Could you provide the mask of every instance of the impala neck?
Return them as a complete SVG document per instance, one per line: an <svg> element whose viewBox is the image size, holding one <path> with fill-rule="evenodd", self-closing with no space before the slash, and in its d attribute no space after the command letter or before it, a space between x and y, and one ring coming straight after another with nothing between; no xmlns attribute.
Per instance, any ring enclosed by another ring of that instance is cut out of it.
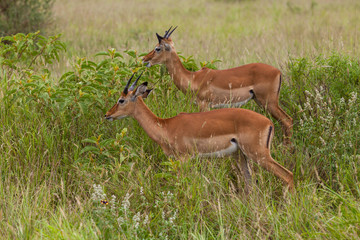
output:
<svg viewBox="0 0 360 240"><path fill-rule="evenodd" d="M182 64L180 59L174 50L173 52L172 50L171 57L165 64L168 70L170 75L173 80L175 85L183 92L185 93L189 87L189 86L193 86L193 77L194 73L190 71L187 70Z"/></svg>
<svg viewBox="0 0 360 240"><path fill-rule="evenodd" d="M132 116L133 117L137 120L140 125L151 139L158 143L162 141L166 136L166 131L164 127L163 120L157 117L146 105L141 97L138 97L136 101L136 105L135 110Z"/></svg>

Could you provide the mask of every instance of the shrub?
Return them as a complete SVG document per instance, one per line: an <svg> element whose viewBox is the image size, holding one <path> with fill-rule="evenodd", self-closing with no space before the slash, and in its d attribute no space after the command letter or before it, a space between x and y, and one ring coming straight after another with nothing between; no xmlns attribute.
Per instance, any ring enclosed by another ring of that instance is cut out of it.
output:
<svg viewBox="0 0 360 240"><path fill-rule="evenodd" d="M51 10L54 0L2 0L0 3L0 36L3 36L18 33L28 33L39 30L49 23L52 15Z"/></svg>

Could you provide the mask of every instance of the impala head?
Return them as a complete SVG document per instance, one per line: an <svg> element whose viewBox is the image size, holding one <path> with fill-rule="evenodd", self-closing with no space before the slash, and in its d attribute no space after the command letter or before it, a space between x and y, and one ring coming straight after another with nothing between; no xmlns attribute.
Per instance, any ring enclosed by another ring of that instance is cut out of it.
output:
<svg viewBox="0 0 360 240"><path fill-rule="evenodd" d="M120 97L117 102L105 115L106 119L111 121L115 119L120 119L124 118L128 116L132 116L133 112L134 112L138 96L139 97L146 98L151 91L153 89L147 89L147 82L145 82L140 85L135 89L137 82L141 76L142 72L139 76L131 86L129 87L131 81L135 73L130 77Z"/></svg>
<svg viewBox="0 0 360 240"><path fill-rule="evenodd" d="M174 51L174 45L170 37L170 35L174 32L177 27L176 26L173 30L171 26L165 33L164 36L160 36L157 32L156 34L158 41L158 43L153 50L143 57L143 63L147 63L147 67L149 67L153 65L165 63L170 57L172 51Z"/></svg>

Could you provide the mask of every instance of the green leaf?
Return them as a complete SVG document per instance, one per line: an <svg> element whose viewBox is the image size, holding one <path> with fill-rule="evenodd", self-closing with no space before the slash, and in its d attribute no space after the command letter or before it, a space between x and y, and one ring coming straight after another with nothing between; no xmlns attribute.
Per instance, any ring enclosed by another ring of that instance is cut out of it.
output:
<svg viewBox="0 0 360 240"><path fill-rule="evenodd" d="M102 51L97 53L96 52L95 57L98 56L110 56L109 52L107 51Z"/></svg>
<svg viewBox="0 0 360 240"><path fill-rule="evenodd" d="M117 58L118 57L123 58L123 57L120 53L116 52L118 53L115 53L114 57Z"/></svg>
<svg viewBox="0 0 360 240"><path fill-rule="evenodd" d="M87 146L81 150L80 154L84 154L83 153L91 151L92 152L99 153L100 151L98 150L100 149L94 146Z"/></svg>
<svg viewBox="0 0 360 240"><path fill-rule="evenodd" d="M133 50L128 50L124 52L126 53L130 56L134 58L136 58L136 52Z"/></svg>
<svg viewBox="0 0 360 240"><path fill-rule="evenodd" d="M84 143L91 143L96 144L97 143L97 139L94 137L90 137L92 138L88 138L81 141Z"/></svg>
<svg viewBox="0 0 360 240"><path fill-rule="evenodd" d="M105 139L100 142L100 146L105 147L110 145L114 143L113 142L117 141L114 139Z"/></svg>

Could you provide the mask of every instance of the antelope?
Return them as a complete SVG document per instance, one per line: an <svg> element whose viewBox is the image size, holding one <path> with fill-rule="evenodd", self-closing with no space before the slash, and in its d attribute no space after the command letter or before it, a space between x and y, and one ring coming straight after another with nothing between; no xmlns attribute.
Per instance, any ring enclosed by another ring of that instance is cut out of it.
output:
<svg viewBox="0 0 360 240"><path fill-rule="evenodd" d="M134 89L141 75L137 78L133 84L129 87L131 81L135 72L128 81L116 104L104 115L107 120L121 119L127 117L132 117L137 121L151 139L159 145L167 156L173 156L184 161L191 157L221 158L229 155L236 159L236 163L244 176L245 182L245 190L249 189L251 181L251 176L248 165L247 159L251 159L264 168L282 180L291 191L294 187L292 172L283 167L272 158L270 152L270 146L274 134L273 131L274 127L272 123L269 119L262 115L250 110L237 108L228 108L196 113L181 113L174 117L163 119L158 117L148 108L143 99L147 97L152 89L147 89L147 82L143 83Z"/></svg>
<svg viewBox="0 0 360 240"><path fill-rule="evenodd" d="M292 119L279 105L279 95L282 79L280 70L272 66L261 63L253 63L225 70L215 70L204 67L200 70L195 72L188 71L182 64L179 57L176 52L173 41L170 36L177 27L171 31L171 26L162 37L156 32L158 43L153 50L143 57L143 61L147 67L157 64L165 64L166 67L177 88L185 93L189 90L196 95L196 101L199 105L201 111L207 110L211 108L240 107L252 99L260 106L270 113L282 126L284 137L284 143L289 145L292 134Z"/></svg>

